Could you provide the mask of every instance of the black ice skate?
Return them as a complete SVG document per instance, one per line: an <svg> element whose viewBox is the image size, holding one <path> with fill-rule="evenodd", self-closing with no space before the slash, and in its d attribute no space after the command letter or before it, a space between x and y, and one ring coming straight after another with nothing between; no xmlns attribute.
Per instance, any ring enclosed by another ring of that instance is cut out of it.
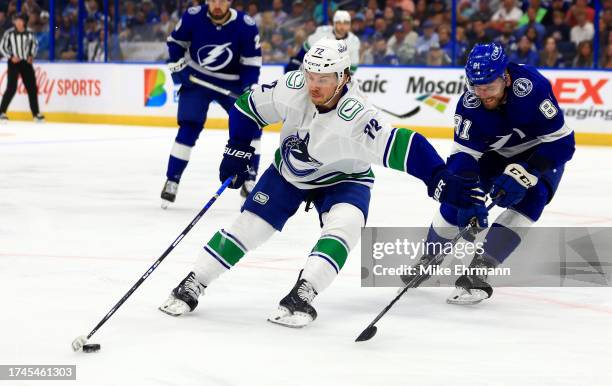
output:
<svg viewBox="0 0 612 386"><path fill-rule="evenodd" d="M470 305L479 303L483 300L490 298L494 290L487 281L486 269L498 267L499 262L493 258L485 254L477 254L470 264L469 269L481 269L485 272L463 275L458 278L455 284L456 287L452 294L447 298L447 303L461 305Z"/></svg>
<svg viewBox="0 0 612 386"><path fill-rule="evenodd" d="M317 313L313 306L310 304L317 294L311 283L302 278L300 273L300 277L290 293L280 301L278 309L268 318L268 321L288 327L297 328L304 327L316 319Z"/></svg>
<svg viewBox="0 0 612 386"><path fill-rule="evenodd" d="M162 204L161 205L162 209L167 209L170 203L176 202L175 201L178 189L178 183L173 181L167 180L164 185L163 189L161 193Z"/></svg>
<svg viewBox="0 0 612 386"><path fill-rule="evenodd" d="M45 116L43 114L39 113L33 117L34 122L39 123L44 123L45 121Z"/></svg>
<svg viewBox="0 0 612 386"><path fill-rule="evenodd" d="M176 288L173 289L169 297L159 308L160 311L173 316L179 316L192 311L198 306L198 298L203 294L206 287L197 281L194 272L190 272L179 284Z"/></svg>
<svg viewBox="0 0 612 386"><path fill-rule="evenodd" d="M411 288L415 288L419 286L432 275L422 273L421 270L431 265L435 266L440 264L433 261L436 256L432 255L426 254L421 257L417 263L413 265L413 274L399 275L404 285L405 286L409 284L411 285Z"/></svg>

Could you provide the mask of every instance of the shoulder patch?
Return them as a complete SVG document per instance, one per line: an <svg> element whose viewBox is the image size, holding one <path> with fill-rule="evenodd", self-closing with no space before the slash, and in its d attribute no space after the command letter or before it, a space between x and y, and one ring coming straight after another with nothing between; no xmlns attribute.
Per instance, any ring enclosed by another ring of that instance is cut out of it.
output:
<svg viewBox="0 0 612 386"><path fill-rule="evenodd" d="M187 10L190 15L194 15L200 12L202 7L200 6L192 6L194 7L189 7L188 10Z"/></svg>
<svg viewBox="0 0 612 386"><path fill-rule="evenodd" d="M339 117L346 121L350 121L356 117L358 113L364 110L364 106L359 100L352 98L348 98L343 101L337 109L337 113Z"/></svg>
<svg viewBox="0 0 612 386"><path fill-rule="evenodd" d="M245 14L243 18L245 24L246 24L250 26L254 26L256 24L254 19L250 17L251 16Z"/></svg>
<svg viewBox="0 0 612 386"><path fill-rule="evenodd" d="M305 80L302 72L300 71L292 71L288 76L286 80L286 86L291 89L300 89L304 86Z"/></svg>
<svg viewBox="0 0 612 386"><path fill-rule="evenodd" d="M517 78L513 83L513 91L516 96L520 97L524 97L528 95L532 90L533 88L533 84L529 79L525 78Z"/></svg>
<svg viewBox="0 0 612 386"><path fill-rule="evenodd" d="M464 96L463 97L463 106L466 108L471 108L471 109L479 107L481 104L481 100L474 94L470 92L465 92Z"/></svg>

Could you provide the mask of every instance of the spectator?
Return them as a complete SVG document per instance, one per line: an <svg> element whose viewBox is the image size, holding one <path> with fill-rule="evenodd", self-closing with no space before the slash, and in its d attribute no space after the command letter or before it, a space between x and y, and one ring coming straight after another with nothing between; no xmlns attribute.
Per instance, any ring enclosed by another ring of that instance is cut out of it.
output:
<svg viewBox="0 0 612 386"><path fill-rule="evenodd" d="M503 0L502 5L492 16L492 27L497 30L501 31L503 27L503 22L508 21L513 23L514 28L524 13L514 4L516 4L515 0Z"/></svg>
<svg viewBox="0 0 612 386"><path fill-rule="evenodd" d="M493 17L493 14L489 0L482 0L478 1L478 7L477 9L472 16L471 20L479 19L484 21L485 23Z"/></svg>
<svg viewBox="0 0 612 386"><path fill-rule="evenodd" d="M388 49L386 39L381 35L377 35L374 42L372 46L368 48L364 54L364 64L369 64L390 65L395 66L399 64L399 61L397 57L393 52Z"/></svg>
<svg viewBox="0 0 612 386"><path fill-rule="evenodd" d="M319 25L323 24L323 14L324 16L323 4L321 1L314 9L313 13L313 17L316 23ZM332 20L334 12L339 8L338 4L332 0L328 0L327 4L328 6L327 11L327 19Z"/></svg>
<svg viewBox="0 0 612 386"><path fill-rule="evenodd" d="M365 28L365 18L364 14L358 12L352 20L351 25L351 30L361 41Z"/></svg>
<svg viewBox="0 0 612 386"><path fill-rule="evenodd" d="M452 56L452 50L451 33L451 29L449 25L443 24L438 27L439 47L450 59Z"/></svg>
<svg viewBox="0 0 612 386"><path fill-rule="evenodd" d="M469 47L473 47L476 44L490 43L492 40L485 28L485 22L481 19L475 19L472 23L472 30L468 34L468 42Z"/></svg>
<svg viewBox="0 0 612 386"><path fill-rule="evenodd" d="M591 41L586 40L579 43L577 50L577 53L572 63L572 67L577 68L593 68L593 50Z"/></svg>
<svg viewBox="0 0 612 386"><path fill-rule="evenodd" d="M580 23L578 16L579 13L584 13L587 20L593 24L595 13L594 9L588 6L588 0L576 0L575 4L570 7L566 15L566 22L571 28Z"/></svg>
<svg viewBox="0 0 612 386"><path fill-rule="evenodd" d="M136 19L136 9L135 5L133 1L127 1L125 4L125 8L124 12L120 15L120 19L121 29L124 30L133 26ZM180 17L176 20L180 19Z"/></svg>
<svg viewBox="0 0 612 386"><path fill-rule="evenodd" d="M69 0L62 12L62 16L66 16L68 14L72 14L77 15L78 11L78 0Z"/></svg>
<svg viewBox="0 0 612 386"><path fill-rule="evenodd" d="M283 9L283 1L281 0L273 0L272 7L273 18L276 25L276 26L280 26L285 22L288 17L288 15Z"/></svg>
<svg viewBox="0 0 612 386"><path fill-rule="evenodd" d="M535 10L533 18L533 21L539 24L544 25L543 21L547 14L549 10L546 8L541 6L541 0L529 0L529 7L527 8L527 12L522 15L518 22L518 28L522 27L529 23L531 20L529 16L529 9L533 8Z"/></svg>
<svg viewBox="0 0 612 386"><path fill-rule="evenodd" d="M298 0L293 2L291 15L287 18L285 22L281 27L283 34L283 36L288 37L293 36L294 32L298 28L303 24L306 19L307 15L305 11L305 6L304 1Z"/></svg>
<svg viewBox="0 0 612 386"><path fill-rule="evenodd" d="M396 24L393 36L388 40L387 44L388 48L398 57L399 64L413 64L414 62L416 51L416 45L418 37L418 34L412 30L412 21L401 24Z"/></svg>
<svg viewBox="0 0 612 386"><path fill-rule="evenodd" d="M592 40L594 35L594 28L593 24L587 20L587 14L583 11L579 10L575 12L575 16L577 23L570 31L570 40L577 46L583 41Z"/></svg>
<svg viewBox="0 0 612 386"><path fill-rule="evenodd" d="M457 16L457 25L462 26L466 26L473 16L476 11L476 9L472 7L470 0L462 0L458 3Z"/></svg>
<svg viewBox="0 0 612 386"><path fill-rule="evenodd" d="M439 47L437 43L434 43L427 54L426 65L431 66L447 66L451 64L451 60L449 56Z"/></svg>
<svg viewBox="0 0 612 386"><path fill-rule="evenodd" d="M417 49L417 56L424 58L426 53L430 48L433 43L438 44L439 42L439 36L435 31L433 22L428 20L423 23L423 33L417 40L416 51Z"/></svg>
<svg viewBox="0 0 612 386"><path fill-rule="evenodd" d="M164 41L164 43L171 32L172 32L175 27L175 23L170 19L170 15L164 10L160 15L160 21L154 28L154 33L157 41Z"/></svg>
<svg viewBox="0 0 612 386"><path fill-rule="evenodd" d="M148 24L155 24L159 22L159 17L154 8L154 6L151 0L142 0L141 7L142 7L142 11L145 17L145 22Z"/></svg>
<svg viewBox="0 0 612 386"><path fill-rule="evenodd" d="M563 17L563 22L564 24L565 14L567 10L565 4L566 6L565 0L552 0L548 11L541 22L541 23L547 27L553 24L553 17L556 12L560 12Z"/></svg>
<svg viewBox="0 0 612 386"><path fill-rule="evenodd" d="M456 29L456 64L462 66L464 65L468 52L468 41L465 32L465 28L461 26L457 26Z"/></svg>
<svg viewBox="0 0 612 386"><path fill-rule="evenodd" d="M569 41L570 31L569 27L565 24L564 19L564 15L562 11L555 10L553 13L552 24L547 27L546 32L546 36L552 36L558 42L562 41L567 42Z"/></svg>
<svg viewBox="0 0 612 386"><path fill-rule="evenodd" d="M381 16L375 19L374 28L374 35L378 35L382 36L386 39L390 38L391 33L389 32L387 23L385 19Z"/></svg>
<svg viewBox="0 0 612 386"><path fill-rule="evenodd" d="M600 64L601 68L610 69L612 69L612 42L610 43L608 43L608 44L602 52L601 57Z"/></svg>
<svg viewBox="0 0 612 386"><path fill-rule="evenodd" d="M542 24L537 21L537 17L538 9L531 7L527 9L526 15L527 22L521 27L516 31L516 36L521 36L526 34L529 28L535 29L536 37L531 39L535 42L537 47L541 47L546 31L546 28Z"/></svg>
<svg viewBox="0 0 612 386"><path fill-rule="evenodd" d="M262 19L261 24L259 29L260 37L261 41L270 41L273 32L277 29L277 25L275 21L274 14L272 11L267 11L262 14Z"/></svg>
<svg viewBox="0 0 612 386"><path fill-rule="evenodd" d="M515 49L516 49L516 45L517 39L514 33L513 23L509 21L505 21L503 27L502 34L495 39L495 40L503 46L506 52L510 52ZM520 34L517 35L520 36Z"/></svg>
<svg viewBox="0 0 612 386"><path fill-rule="evenodd" d="M261 24L261 13L259 13L258 3L254 1L250 1L247 6L247 10L246 12L255 22L258 28Z"/></svg>
<svg viewBox="0 0 612 386"><path fill-rule="evenodd" d="M270 43L269 63L283 63L287 62L289 58L287 54L288 46L284 39L283 34L279 29L273 33Z"/></svg>
<svg viewBox="0 0 612 386"><path fill-rule="evenodd" d="M516 51L512 52L509 59L512 62L534 66L538 66L539 57L535 49L533 44L526 36L522 36L519 40Z"/></svg>
<svg viewBox="0 0 612 386"><path fill-rule="evenodd" d="M545 44L544 48L540 51L539 66L544 67L564 67L563 56L559 51L557 47L556 40L552 37L548 37Z"/></svg>

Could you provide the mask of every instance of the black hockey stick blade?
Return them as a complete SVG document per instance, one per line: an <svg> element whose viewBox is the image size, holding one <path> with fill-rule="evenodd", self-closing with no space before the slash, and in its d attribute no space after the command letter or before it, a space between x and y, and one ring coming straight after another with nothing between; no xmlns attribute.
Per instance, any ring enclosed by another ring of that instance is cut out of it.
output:
<svg viewBox="0 0 612 386"><path fill-rule="evenodd" d="M369 326L363 330L360 335L356 338L355 342L360 342L369 340L376 335L377 331L377 327L375 325L371 325Z"/></svg>

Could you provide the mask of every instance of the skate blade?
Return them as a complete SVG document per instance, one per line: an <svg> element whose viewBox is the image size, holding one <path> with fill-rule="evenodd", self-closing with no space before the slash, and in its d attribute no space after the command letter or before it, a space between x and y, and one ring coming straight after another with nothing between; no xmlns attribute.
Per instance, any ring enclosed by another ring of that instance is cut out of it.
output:
<svg viewBox="0 0 612 386"><path fill-rule="evenodd" d="M488 294L484 291L479 289L473 289L469 291L464 288L455 288L454 292L446 299L447 304L462 305L472 305L477 304L488 298Z"/></svg>
<svg viewBox="0 0 612 386"><path fill-rule="evenodd" d="M162 198L161 207L161 208L165 210L166 209L168 208L171 203L170 201L164 200Z"/></svg>
<svg viewBox="0 0 612 386"><path fill-rule="evenodd" d="M189 306L184 301L175 298L171 295L162 305L158 307L159 310L171 316L177 317L183 315L188 312L190 312Z"/></svg>
<svg viewBox="0 0 612 386"><path fill-rule="evenodd" d="M267 320L272 323L291 328L302 328L309 324L313 321L312 317L306 313L300 312L291 313L287 308L283 307L279 307Z"/></svg>

